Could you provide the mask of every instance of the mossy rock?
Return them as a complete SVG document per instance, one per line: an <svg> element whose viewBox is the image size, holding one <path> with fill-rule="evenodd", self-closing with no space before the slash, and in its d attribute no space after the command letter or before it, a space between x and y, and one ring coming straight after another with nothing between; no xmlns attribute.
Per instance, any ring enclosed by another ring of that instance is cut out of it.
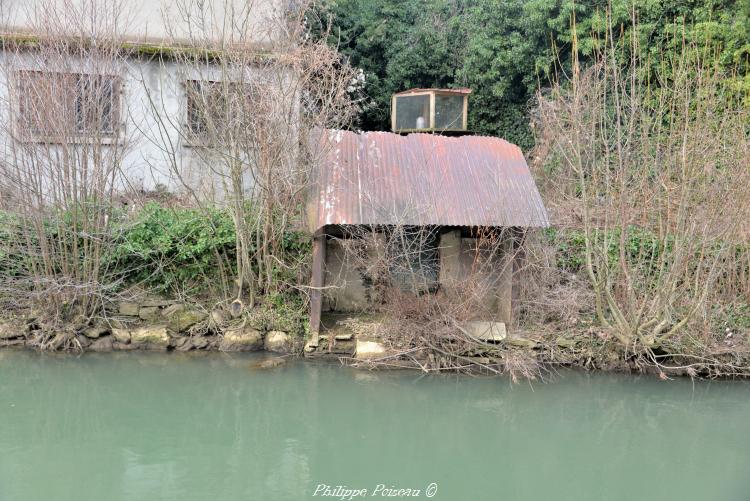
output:
<svg viewBox="0 0 750 501"><path fill-rule="evenodd" d="M140 301L141 307L166 307L172 305L175 301L160 297L149 297Z"/></svg>
<svg viewBox="0 0 750 501"><path fill-rule="evenodd" d="M113 340L111 336L106 336L97 339L96 341L92 342L88 349L89 351L100 352L107 352L112 351L113 347Z"/></svg>
<svg viewBox="0 0 750 501"><path fill-rule="evenodd" d="M286 363L286 359L279 357L274 357L262 361L253 365L251 368L254 369L270 369L282 366Z"/></svg>
<svg viewBox="0 0 750 501"><path fill-rule="evenodd" d="M191 339L191 343L194 348L197 349L204 349L208 347L211 342L211 340L206 337L202 336L198 336L196 337Z"/></svg>
<svg viewBox="0 0 750 501"><path fill-rule="evenodd" d="M138 316L143 320L148 321L152 321L158 318L160 314L160 308L156 306L152 306L146 307L142 306L139 310Z"/></svg>
<svg viewBox="0 0 750 501"><path fill-rule="evenodd" d="M264 344L265 351L280 353L290 353L293 349L293 340L286 332L280 331L271 331L266 334Z"/></svg>
<svg viewBox="0 0 750 501"><path fill-rule="evenodd" d="M22 324L14 322L6 322L0 321L0 339L9 339L18 337L22 337L25 335L26 329Z"/></svg>
<svg viewBox="0 0 750 501"><path fill-rule="evenodd" d="M124 316L139 316L140 305L138 303L129 301L123 301L119 303L118 314Z"/></svg>
<svg viewBox="0 0 750 501"><path fill-rule="evenodd" d="M116 341L125 344L130 342L131 338L131 331L128 329L120 329L116 328L112 330L112 334Z"/></svg>
<svg viewBox="0 0 750 501"><path fill-rule="evenodd" d="M136 329L131 332L131 344L140 346L149 349L167 349L170 340L168 335L166 326L163 325L159 326L153 326L143 327Z"/></svg>
<svg viewBox="0 0 750 501"><path fill-rule="evenodd" d="M225 332L220 342L219 347L219 351L257 351L263 349L263 337L260 331L248 326L240 329L233 329Z"/></svg>
<svg viewBox="0 0 750 501"><path fill-rule="evenodd" d="M93 326L83 330L82 334L87 338L94 339L98 338L103 335L105 335L109 332L109 328L105 326Z"/></svg>
<svg viewBox="0 0 750 501"><path fill-rule="evenodd" d="M76 334L76 339L81 346L84 350L88 348L91 344L92 343L92 339L82 334Z"/></svg>
<svg viewBox="0 0 750 501"><path fill-rule="evenodd" d="M190 307L186 305L172 305L162 311L162 316L167 319L167 328L174 333L181 333L185 332L191 327L206 319L207 315L206 313Z"/></svg>

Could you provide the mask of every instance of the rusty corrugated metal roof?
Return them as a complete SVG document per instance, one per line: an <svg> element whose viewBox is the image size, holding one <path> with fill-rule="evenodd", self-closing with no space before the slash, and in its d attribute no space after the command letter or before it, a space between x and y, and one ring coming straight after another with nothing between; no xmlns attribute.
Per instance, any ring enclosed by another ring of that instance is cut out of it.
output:
<svg viewBox="0 0 750 501"><path fill-rule="evenodd" d="M383 132L356 133L345 131L327 131L320 141L326 155L315 175L310 205L311 230L315 231L325 225L386 224L462 226L496 226L545 227L549 225L547 213L520 148L499 138L474 136L451 137L427 134L401 135Z"/></svg>

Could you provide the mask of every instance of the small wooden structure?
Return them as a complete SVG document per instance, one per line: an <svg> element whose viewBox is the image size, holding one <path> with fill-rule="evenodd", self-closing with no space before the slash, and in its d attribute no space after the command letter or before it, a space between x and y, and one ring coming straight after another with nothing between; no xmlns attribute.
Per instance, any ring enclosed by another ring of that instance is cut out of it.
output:
<svg viewBox="0 0 750 501"><path fill-rule="evenodd" d="M468 96L472 91L466 88L450 89L423 89L415 88L392 95L391 115L392 131L398 133L425 132L452 133L467 133Z"/></svg>

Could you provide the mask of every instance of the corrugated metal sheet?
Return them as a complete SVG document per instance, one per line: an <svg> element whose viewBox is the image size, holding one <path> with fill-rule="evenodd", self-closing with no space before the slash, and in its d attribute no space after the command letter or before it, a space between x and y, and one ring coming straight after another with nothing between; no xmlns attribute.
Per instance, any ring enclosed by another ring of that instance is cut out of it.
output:
<svg viewBox="0 0 750 501"><path fill-rule="evenodd" d="M326 156L314 178L314 188L310 202L311 230L315 231L325 225L386 224L463 226L494 226L545 227L549 225L547 213L520 148L499 138L472 136L451 137L427 134L412 134L405 136L382 132L355 133L346 131L326 131L320 143Z"/></svg>

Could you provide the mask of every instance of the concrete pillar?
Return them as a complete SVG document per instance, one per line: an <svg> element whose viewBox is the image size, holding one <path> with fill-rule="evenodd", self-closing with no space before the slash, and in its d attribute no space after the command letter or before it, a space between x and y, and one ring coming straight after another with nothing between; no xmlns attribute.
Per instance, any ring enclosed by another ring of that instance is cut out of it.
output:
<svg viewBox="0 0 750 501"><path fill-rule="evenodd" d="M439 262L440 267L439 274L439 280L442 287L449 287L462 279L461 264L461 234L460 230L452 230L440 235L439 246Z"/></svg>
<svg viewBox="0 0 750 501"><path fill-rule="evenodd" d="M500 272L500 277L498 281L497 300L498 300L497 307L499 318L509 329L512 318L512 299L513 281L514 259L514 248L512 236L504 231L502 245L502 256L500 262L501 269Z"/></svg>
<svg viewBox="0 0 750 501"><path fill-rule="evenodd" d="M325 284L326 239L325 234L319 234L313 237L313 252L312 275L310 302L310 327L312 339L316 344L320 330L322 305L322 289Z"/></svg>
<svg viewBox="0 0 750 501"><path fill-rule="evenodd" d="M513 250L514 254L513 261L513 270L511 303L511 321L515 324L518 320L518 305L521 299L521 273L522 269L526 264L526 258L524 248L525 233L522 229L515 232L513 240Z"/></svg>

